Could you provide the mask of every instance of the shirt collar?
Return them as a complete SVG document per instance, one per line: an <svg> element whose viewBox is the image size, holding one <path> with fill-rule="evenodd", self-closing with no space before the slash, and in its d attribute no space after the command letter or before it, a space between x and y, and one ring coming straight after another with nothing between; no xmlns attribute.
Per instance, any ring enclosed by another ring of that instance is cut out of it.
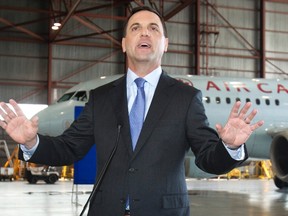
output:
<svg viewBox="0 0 288 216"><path fill-rule="evenodd" d="M143 78L151 85L155 87L156 87L160 78L162 71L162 69L160 65L159 67L154 70L150 73L144 77ZM138 78L138 76L129 68L128 67L127 76L127 85L130 86L131 86L136 78Z"/></svg>

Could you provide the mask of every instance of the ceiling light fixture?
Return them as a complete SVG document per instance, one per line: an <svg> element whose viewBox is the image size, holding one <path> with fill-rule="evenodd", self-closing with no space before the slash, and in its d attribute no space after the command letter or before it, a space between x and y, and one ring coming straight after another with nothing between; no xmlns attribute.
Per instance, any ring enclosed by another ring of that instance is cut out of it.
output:
<svg viewBox="0 0 288 216"><path fill-rule="evenodd" d="M51 28L54 30L58 30L61 25L61 23L57 22L55 22Z"/></svg>
<svg viewBox="0 0 288 216"><path fill-rule="evenodd" d="M50 28L53 30L58 30L59 28L59 27L54 25Z"/></svg>
<svg viewBox="0 0 288 216"><path fill-rule="evenodd" d="M60 27L61 25L61 23L57 22L56 23L55 21L54 26L56 26Z"/></svg>

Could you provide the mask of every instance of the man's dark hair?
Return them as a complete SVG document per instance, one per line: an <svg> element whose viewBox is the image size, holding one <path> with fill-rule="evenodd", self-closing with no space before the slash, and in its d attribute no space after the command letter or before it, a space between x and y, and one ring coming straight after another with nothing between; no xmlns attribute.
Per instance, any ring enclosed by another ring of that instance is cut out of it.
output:
<svg viewBox="0 0 288 216"><path fill-rule="evenodd" d="M127 25L131 17L132 16L137 13L141 11L147 11L151 12L155 14L159 17L163 27L164 32L164 36L167 38L168 37L167 34L167 30L164 19L163 18L160 13L156 10L150 7L146 6L139 6L141 7L137 7L133 8L125 23L124 28L124 32L123 34L125 38L127 30Z"/></svg>

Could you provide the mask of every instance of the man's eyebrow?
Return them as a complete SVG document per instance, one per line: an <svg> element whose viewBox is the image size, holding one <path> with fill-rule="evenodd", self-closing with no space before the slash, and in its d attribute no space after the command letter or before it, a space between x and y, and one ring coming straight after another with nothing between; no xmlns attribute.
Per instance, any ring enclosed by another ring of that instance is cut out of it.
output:
<svg viewBox="0 0 288 216"><path fill-rule="evenodd" d="M129 25L129 29L135 26L139 26L141 24L139 23L133 23L133 25L132 23L130 27Z"/></svg>
<svg viewBox="0 0 288 216"><path fill-rule="evenodd" d="M155 25L159 27L160 26L156 23L150 23L150 25Z"/></svg>
<svg viewBox="0 0 288 216"><path fill-rule="evenodd" d="M132 25L129 27L129 29L135 26L139 26L141 24L137 22L137 23L130 24ZM149 23L150 26L153 26L151 25L159 27L159 24L152 22L154 23Z"/></svg>

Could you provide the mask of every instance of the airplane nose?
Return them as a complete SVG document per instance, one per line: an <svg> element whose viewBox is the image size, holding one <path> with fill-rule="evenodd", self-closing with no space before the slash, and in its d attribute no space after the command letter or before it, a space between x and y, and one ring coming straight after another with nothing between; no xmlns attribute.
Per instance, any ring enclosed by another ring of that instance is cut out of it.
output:
<svg viewBox="0 0 288 216"><path fill-rule="evenodd" d="M56 136L61 135L71 124L74 120L74 105L76 104L70 104L68 101L67 103L63 102L63 103L56 104L48 106L48 107L37 114L39 118L39 128L38 132L43 135Z"/></svg>
<svg viewBox="0 0 288 216"><path fill-rule="evenodd" d="M51 113L48 106L47 108L43 110L36 114L37 115L39 119L39 123L38 126L39 127L38 132L41 134L46 135L50 135L51 130L50 125L50 120L49 116L51 116Z"/></svg>

